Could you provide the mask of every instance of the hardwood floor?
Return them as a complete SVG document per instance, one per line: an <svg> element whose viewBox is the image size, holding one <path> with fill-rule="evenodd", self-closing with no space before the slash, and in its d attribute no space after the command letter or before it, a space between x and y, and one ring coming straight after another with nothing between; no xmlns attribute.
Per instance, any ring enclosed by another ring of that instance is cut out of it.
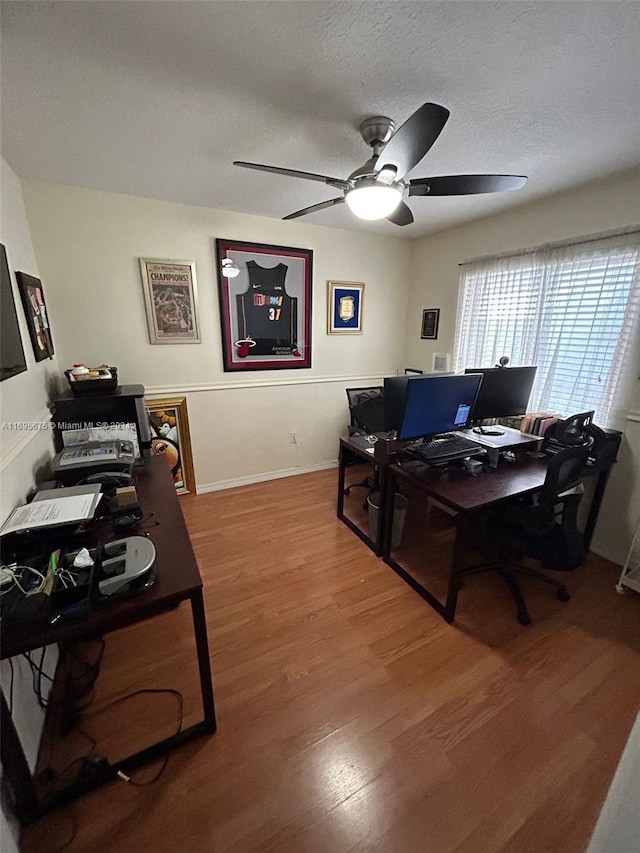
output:
<svg viewBox="0 0 640 853"><path fill-rule="evenodd" d="M592 555L585 566L566 577L573 599L564 605L539 583L522 584L534 623L526 629L517 624L512 601L497 577L470 577L461 593L455 626L448 625L335 517L335 470L183 499L183 507L203 577L219 731L174 753L159 781L141 789L118 781L50 814L23 834L24 853L57 850L73 834L68 851L181 851L213 853L582 853L640 704L640 596L615 594L618 568ZM197 672L188 606L109 636L94 701L78 732L62 742L57 766L89 751L89 735L99 742L94 752L115 759L176 726L176 701L169 695L144 695L97 713L107 702L140 688L176 688L184 694L185 718L199 714ZM435 509L426 524L425 508L414 501L409 506L402 554L411 565L426 554L430 578L444 577L451 544L450 519ZM158 765L134 773L137 781L153 778ZM361 512L362 489L349 499L353 513Z"/></svg>

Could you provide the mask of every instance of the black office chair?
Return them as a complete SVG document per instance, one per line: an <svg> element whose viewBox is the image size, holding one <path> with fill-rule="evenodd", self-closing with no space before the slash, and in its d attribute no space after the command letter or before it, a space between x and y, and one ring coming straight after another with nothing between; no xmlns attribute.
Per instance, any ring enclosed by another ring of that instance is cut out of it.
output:
<svg viewBox="0 0 640 853"><path fill-rule="evenodd" d="M565 585L542 572L519 564L515 561L527 556L540 560L544 568L556 571L568 571L578 568L584 561L586 554L582 534L577 525L577 514L583 491L581 477L587 463L588 452L581 448L570 448L559 453L551 459L543 486L535 500L517 502L500 509L481 513L467 543L471 547L493 558L488 562L471 566L463 570L462 577L486 571L497 571L504 579L516 603L518 621L523 625L531 624L531 619L516 579L519 574L540 580L556 588L556 597L562 601L569 601L570 595Z"/></svg>
<svg viewBox="0 0 640 853"><path fill-rule="evenodd" d="M349 406L350 416L349 434L374 434L384 430L384 392L383 385L359 388L347 388L346 392Z"/></svg>
<svg viewBox="0 0 640 853"><path fill-rule="evenodd" d="M384 430L384 399L382 386L370 386L372 387L350 388L346 389L350 414L349 435L373 435ZM351 484L344 489L344 494L349 496L351 488L360 487L367 489L367 495L378 487L377 473L374 477L366 477L363 481ZM353 453L347 461L347 465L361 464L363 460ZM366 509L366 497L364 504Z"/></svg>

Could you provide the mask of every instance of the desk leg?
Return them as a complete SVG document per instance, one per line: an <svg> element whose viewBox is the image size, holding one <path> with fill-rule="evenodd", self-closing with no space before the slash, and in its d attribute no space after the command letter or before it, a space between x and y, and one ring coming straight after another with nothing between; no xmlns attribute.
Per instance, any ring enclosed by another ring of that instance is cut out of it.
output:
<svg viewBox="0 0 640 853"><path fill-rule="evenodd" d="M600 472L598 476L585 526L584 537L583 536L585 549L589 551L600 509L610 472L610 468Z"/></svg>
<svg viewBox="0 0 640 853"><path fill-rule="evenodd" d="M450 570L446 604L442 615L448 623L454 622L458 594L460 587L461 573L464 567L465 543L464 514L459 514L456 519L456 532Z"/></svg>
<svg viewBox="0 0 640 853"><path fill-rule="evenodd" d="M371 537L344 513L344 505L346 470L346 459L349 452L348 448L344 448L341 441L339 448L338 485L336 512L337 518L341 521L369 547L379 556L380 554L380 532L375 542ZM382 530L379 523L379 531Z"/></svg>
<svg viewBox="0 0 640 853"><path fill-rule="evenodd" d="M205 614L202 590L201 589L190 598L191 604L197 652L200 680L205 730L212 732L216 730L216 722L212 679Z"/></svg>
<svg viewBox="0 0 640 853"><path fill-rule="evenodd" d="M393 521L396 485L396 481L388 465L380 466L380 499L378 529L378 539L376 543L376 555L385 558L389 558L391 554L391 547L393 528Z"/></svg>
<svg viewBox="0 0 640 853"><path fill-rule="evenodd" d="M337 513L337 517L342 520L344 519L344 498L345 476L345 451L341 442L339 448L338 473Z"/></svg>
<svg viewBox="0 0 640 853"><path fill-rule="evenodd" d="M14 725L12 717L5 699L4 693L1 693L1 719L2 737L0 741L0 754L3 770L15 801L16 814L22 824L28 823L38 817L38 802L35 787L22 746Z"/></svg>

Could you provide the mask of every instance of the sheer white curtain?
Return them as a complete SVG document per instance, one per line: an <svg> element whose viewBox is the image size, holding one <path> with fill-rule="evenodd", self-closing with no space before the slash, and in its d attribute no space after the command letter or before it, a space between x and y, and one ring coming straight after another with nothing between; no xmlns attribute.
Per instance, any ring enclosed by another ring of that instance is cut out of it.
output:
<svg viewBox="0 0 640 853"><path fill-rule="evenodd" d="M493 366L502 355L509 355L512 365L538 365L538 370L529 405L529 411L551 410L563 415L594 409L596 422L604 426L610 423L617 387L638 328L640 313L640 231L572 245L545 247L516 256L476 261L462 267L454 355L454 369Z"/></svg>

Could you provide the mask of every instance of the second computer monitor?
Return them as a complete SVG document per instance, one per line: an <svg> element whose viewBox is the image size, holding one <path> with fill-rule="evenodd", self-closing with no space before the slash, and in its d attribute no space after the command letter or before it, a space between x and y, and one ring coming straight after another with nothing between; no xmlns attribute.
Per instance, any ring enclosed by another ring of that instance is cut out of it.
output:
<svg viewBox="0 0 640 853"><path fill-rule="evenodd" d="M483 375L483 381L471 415L472 422L478 422L487 419L515 416L526 412L537 369L536 365L523 367L499 368L465 368L465 374L475 374L479 373Z"/></svg>
<svg viewBox="0 0 640 853"><path fill-rule="evenodd" d="M413 379L407 383L404 414L398 435L399 440L409 440L433 436L439 434L460 429L468 425L475 401L483 378L481 374L471 375L430 375Z"/></svg>

